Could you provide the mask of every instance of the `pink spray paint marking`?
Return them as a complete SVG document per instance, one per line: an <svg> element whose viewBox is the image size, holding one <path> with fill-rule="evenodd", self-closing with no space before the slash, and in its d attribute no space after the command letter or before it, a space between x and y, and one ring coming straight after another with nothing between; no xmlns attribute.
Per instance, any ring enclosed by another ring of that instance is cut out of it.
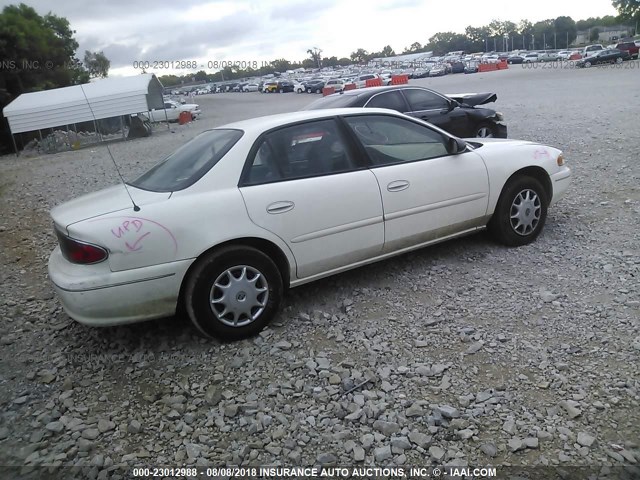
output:
<svg viewBox="0 0 640 480"><path fill-rule="evenodd" d="M111 234L117 239L124 241L123 246L130 253L143 251L143 245L149 237L158 239L158 234L165 235L166 240L172 244L174 258L177 253L178 247L177 240L171 231L167 227L160 223L146 218L136 217L110 217L90 220L90 222L110 221L119 220L121 222L110 228ZM131 237L134 237L132 242Z"/></svg>
<svg viewBox="0 0 640 480"><path fill-rule="evenodd" d="M550 156L549 152L545 149L536 149L533 155L536 160L543 158L549 159L551 157Z"/></svg>

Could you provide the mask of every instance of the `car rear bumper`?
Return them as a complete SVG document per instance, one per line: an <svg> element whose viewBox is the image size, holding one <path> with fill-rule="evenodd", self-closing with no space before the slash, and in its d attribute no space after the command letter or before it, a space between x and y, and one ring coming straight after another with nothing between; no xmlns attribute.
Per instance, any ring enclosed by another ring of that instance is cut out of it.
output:
<svg viewBox="0 0 640 480"><path fill-rule="evenodd" d="M69 262L62 256L59 246L50 255L48 267L49 277L64 309L71 318L81 323L93 326L110 326L131 323L169 316L175 314L181 283L193 260L185 260L118 272L110 272L107 262L95 265L77 265Z"/></svg>
<svg viewBox="0 0 640 480"><path fill-rule="evenodd" d="M560 171L550 176L552 183L553 192L553 196L551 200L550 205L552 205L562 198L567 190L570 183L571 171L569 167L563 166Z"/></svg>
<svg viewBox="0 0 640 480"><path fill-rule="evenodd" d="M507 138L507 126L501 123L496 122L495 125L495 137L498 138Z"/></svg>

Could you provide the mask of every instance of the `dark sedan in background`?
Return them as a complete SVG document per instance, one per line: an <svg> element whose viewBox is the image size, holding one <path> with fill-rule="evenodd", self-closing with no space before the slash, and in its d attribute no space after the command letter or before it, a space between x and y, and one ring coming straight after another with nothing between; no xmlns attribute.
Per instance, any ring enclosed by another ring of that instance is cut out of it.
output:
<svg viewBox="0 0 640 480"><path fill-rule="evenodd" d="M347 107L363 107L388 108L429 122L456 136L463 137L488 137L507 138L507 126L501 123L503 119L502 114L491 109L477 106L496 101L498 95L491 93L444 95L427 88L405 85L377 87L352 90L327 96L317 100L306 107L306 110Z"/></svg>
<svg viewBox="0 0 640 480"><path fill-rule="evenodd" d="M593 65L613 63L621 63L626 60L630 60L631 57L628 51L616 49L605 49L587 57L577 61L576 65L580 67L590 67Z"/></svg>

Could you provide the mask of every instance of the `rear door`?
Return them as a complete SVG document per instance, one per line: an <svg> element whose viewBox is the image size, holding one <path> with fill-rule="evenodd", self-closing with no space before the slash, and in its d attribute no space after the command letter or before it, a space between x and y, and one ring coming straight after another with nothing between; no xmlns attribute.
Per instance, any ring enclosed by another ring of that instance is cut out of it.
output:
<svg viewBox="0 0 640 480"><path fill-rule="evenodd" d="M277 235L288 244L296 260L298 278L305 278L364 260L380 254L384 241L383 211L379 187L374 174L358 161L353 149L353 142L349 143L335 119L323 119L284 127L265 134L257 142L247 160L240 187L249 216L253 222Z"/></svg>
<svg viewBox="0 0 640 480"><path fill-rule="evenodd" d="M468 117L462 108L455 108L451 109L451 100L434 92L428 90L413 88L401 89L409 106L409 111L405 113L424 120L437 126L456 136L467 137L471 135L472 126L469 123Z"/></svg>

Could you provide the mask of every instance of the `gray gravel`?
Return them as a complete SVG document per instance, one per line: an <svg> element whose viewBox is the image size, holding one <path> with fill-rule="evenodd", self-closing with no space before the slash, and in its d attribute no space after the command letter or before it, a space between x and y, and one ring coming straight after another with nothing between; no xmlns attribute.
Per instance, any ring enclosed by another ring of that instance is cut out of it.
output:
<svg viewBox="0 0 640 480"><path fill-rule="evenodd" d="M635 465L640 462L640 236L640 175L637 113L640 109L639 69L533 70L514 68L507 71L415 81L446 92L497 91L497 109L504 112L511 136L562 147L575 176L565 199L551 210L545 230L535 244L515 249L502 248L481 234L419 251L295 289L285 299L283 311L269 328L253 339L227 344L201 339L181 317L103 330L74 323L63 312L46 278L46 260L55 243L47 210L62 201L117 182L105 146L37 158L0 158L0 357L0 464L19 466L57 465L84 466L90 478L108 478L123 472L118 466L237 465L561 465L604 466ZM313 99L310 95L265 95L257 94L218 94L197 99L206 113L190 126L161 127L152 137L111 146L126 177L135 176L169 151L206 128L258 114L299 109Z"/></svg>

